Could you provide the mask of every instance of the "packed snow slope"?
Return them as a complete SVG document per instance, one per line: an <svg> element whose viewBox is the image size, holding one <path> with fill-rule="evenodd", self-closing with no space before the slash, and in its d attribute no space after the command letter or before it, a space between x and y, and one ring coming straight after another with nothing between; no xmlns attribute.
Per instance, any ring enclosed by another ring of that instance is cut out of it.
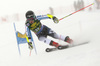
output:
<svg viewBox="0 0 100 66"><path fill-rule="evenodd" d="M50 47L52 47L46 44L45 44L42 42L38 41L37 37L32 33L34 40L35 45L37 50L37 54L36 55L34 49L32 50L31 55L32 56L29 56L30 52L27 44L24 44L20 45L21 52L21 56L19 56L17 44L16 39L15 33L12 21L11 23L6 23L0 24L0 66L100 66L100 32L100 11L93 11L87 12L89 11L83 12L82 11L80 12L75 14L62 20L57 24L53 23L53 21L48 19L46 20L42 20L41 22L46 25L59 34L69 36L77 43L81 42L90 41L88 44L83 45L71 48L58 51L56 51L48 53L45 52L45 48ZM24 34L25 30L24 23L24 21L20 22L15 22L17 30ZM58 42L61 44L68 44L59 40L56 40L50 37L47 37ZM65 15L56 15L56 17L60 18L67 15L63 14Z"/></svg>

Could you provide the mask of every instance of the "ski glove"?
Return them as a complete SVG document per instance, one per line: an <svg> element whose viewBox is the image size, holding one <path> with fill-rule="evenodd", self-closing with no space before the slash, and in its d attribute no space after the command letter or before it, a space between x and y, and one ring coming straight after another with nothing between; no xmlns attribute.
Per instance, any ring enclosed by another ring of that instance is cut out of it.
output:
<svg viewBox="0 0 100 66"><path fill-rule="evenodd" d="M47 14L47 16L51 19L53 19L54 23L58 23L59 22L58 18L57 18L54 16L50 14Z"/></svg>
<svg viewBox="0 0 100 66"><path fill-rule="evenodd" d="M29 49L32 50L33 48L32 42L28 42Z"/></svg>
<svg viewBox="0 0 100 66"><path fill-rule="evenodd" d="M54 15L53 19L54 23L59 23L58 17L57 19Z"/></svg>

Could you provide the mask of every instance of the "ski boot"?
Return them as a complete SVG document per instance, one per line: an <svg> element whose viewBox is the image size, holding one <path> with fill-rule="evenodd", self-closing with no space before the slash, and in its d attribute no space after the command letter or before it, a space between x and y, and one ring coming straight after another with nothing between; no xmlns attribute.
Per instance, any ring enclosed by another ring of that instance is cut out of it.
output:
<svg viewBox="0 0 100 66"><path fill-rule="evenodd" d="M70 47L67 45L60 45L57 43L53 41L51 41L50 45L53 46L54 46L58 49L60 50L66 48Z"/></svg>
<svg viewBox="0 0 100 66"><path fill-rule="evenodd" d="M70 44L73 44L73 40L68 37L70 36L67 36L64 41Z"/></svg>
<svg viewBox="0 0 100 66"><path fill-rule="evenodd" d="M70 47L67 45L60 45L57 43L53 41L51 41L50 45L53 46L54 46L58 49L60 50L66 48Z"/></svg>
<svg viewBox="0 0 100 66"><path fill-rule="evenodd" d="M59 44L53 41L51 41L50 45L53 46L55 46L57 49L60 45Z"/></svg>

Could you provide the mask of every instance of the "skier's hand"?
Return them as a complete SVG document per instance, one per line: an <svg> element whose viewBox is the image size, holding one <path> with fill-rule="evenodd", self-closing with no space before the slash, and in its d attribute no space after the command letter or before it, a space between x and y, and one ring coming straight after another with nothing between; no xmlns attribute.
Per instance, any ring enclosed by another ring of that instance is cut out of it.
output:
<svg viewBox="0 0 100 66"><path fill-rule="evenodd" d="M53 18L54 23L59 23L58 17L57 19L54 15Z"/></svg>
<svg viewBox="0 0 100 66"><path fill-rule="evenodd" d="M54 16L50 14L47 14L47 16L51 19L53 19L54 23L59 23L58 17L57 19L55 16Z"/></svg>
<svg viewBox="0 0 100 66"><path fill-rule="evenodd" d="M32 42L28 42L29 49L32 50L33 48Z"/></svg>

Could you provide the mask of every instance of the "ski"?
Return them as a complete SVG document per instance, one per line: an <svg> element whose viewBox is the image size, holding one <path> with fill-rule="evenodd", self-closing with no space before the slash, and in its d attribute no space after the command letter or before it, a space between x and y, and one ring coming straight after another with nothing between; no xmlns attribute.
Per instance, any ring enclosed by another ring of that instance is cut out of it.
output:
<svg viewBox="0 0 100 66"><path fill-rule="evenodd" d="M44 51L49 52L54 51L58 49L61 50L69 47L69 45L63 45L65 46L60 46L57 48L46 48L46 50Z"/></svg>
<svg viewBox="0 0 100 66"><path fill-rule="evenodd" d="M86 42L80 43L78 44L66 45L59 46L58 48L46 48L45 51L48 52L52 52L53 51L65 49L73 47L82 45L87 44L90 42L88 41Z"/></svg>

